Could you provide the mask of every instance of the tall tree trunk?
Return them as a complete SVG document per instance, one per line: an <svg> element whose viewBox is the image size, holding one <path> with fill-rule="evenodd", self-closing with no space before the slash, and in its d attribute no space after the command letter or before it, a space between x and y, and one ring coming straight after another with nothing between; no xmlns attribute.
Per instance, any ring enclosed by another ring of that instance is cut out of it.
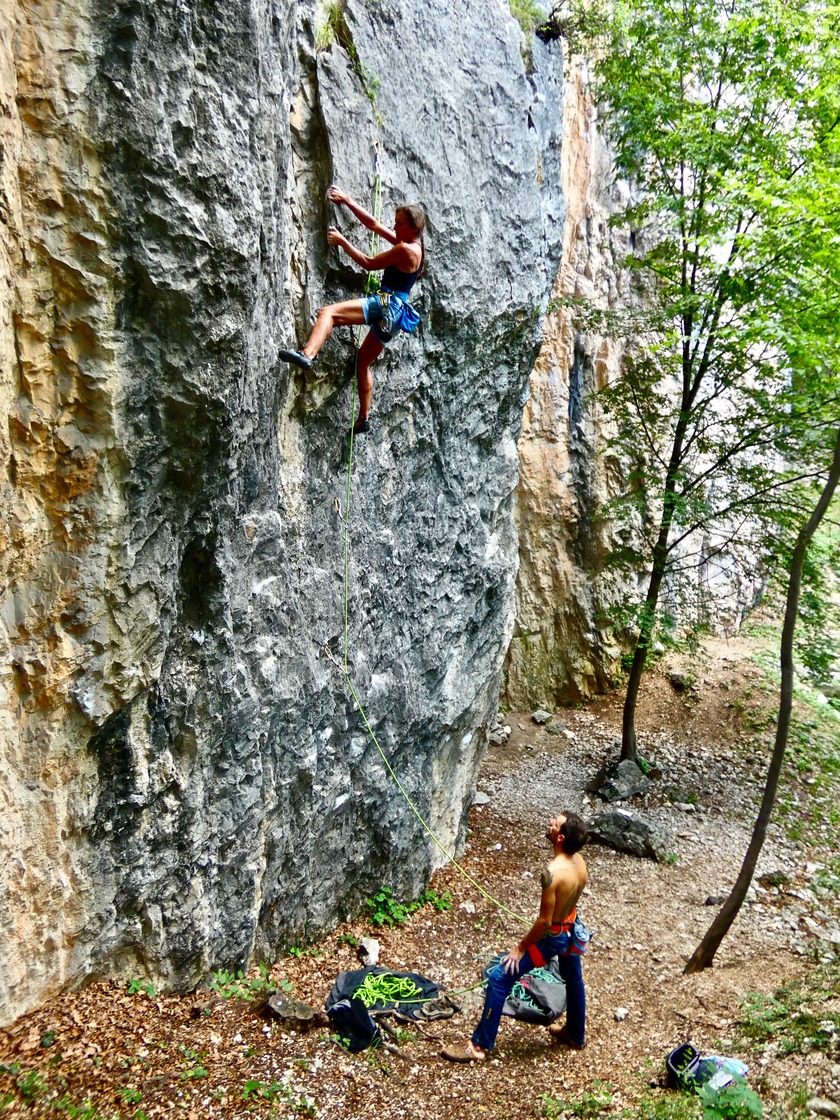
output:
<svg viewBox="0 0 840 1120"><path fill-rule="evenodd" d="M652 637L656 608L662 580L664 576L664 561L658 565L655 560L650 580L628 680L623 710L621 760L629 759L636 762L638 758L637 743L635 729L635 718L638 696Z"/></svg>
<svg viewBox="0 0 840 1120"><path fill-rule="evenodd" d="M651 575L639 626L623 709L621 760L638 761L635 727L635 716L640 686L653 633L660 590L668 560L668 541L673 520L675 495L686 427L686 421L682 416L676 428L668 470L666 476L662 518L656 543L653 549Z"/></svg>
<svg viewBox="0 0 840 1120"><path fill-rule="evenodd" d="M751 840L741 870L729 896L701 942L686 965L685 973L694 973L711 966L717 949L730 928L742 905L756 868L758 858L762 849L775 800L788 737L792 706L794 669L793 660L793 642L798 610L803 564L809 544L827 510L840 479L840 431L838 431L832 462L824 488L811 516L799 532L792 557L780 651L781 683L776 737L761 804Z"/></svg>

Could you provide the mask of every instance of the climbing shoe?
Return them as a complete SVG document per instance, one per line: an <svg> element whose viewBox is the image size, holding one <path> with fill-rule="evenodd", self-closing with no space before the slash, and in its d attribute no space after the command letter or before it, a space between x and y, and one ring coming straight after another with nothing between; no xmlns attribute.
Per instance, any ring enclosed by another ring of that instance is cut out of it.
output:
<svg viewBox="0 0 840 1120"><path fill-rule="evenodd" d="M474 1048L472 1042L468 1041L452 1044L443 1048L440 1055L451 1061L462 1063L482 1062L486 1060L486 1053L478 1053Z"/></svg>
<svg viewBox="0 0 840 1120"><path fill-rule="evenodd" d="M310 358L301 351L296 351L281 349L278 353L278 359L295 365L304 370L308 371L312 369L316 360L315 358Z"/></svg>
<svg viewBox="0 0 840 1120"><path fill-rule="evenodd" d="M369 429L369 424L367 418L359 417L356 421L353 427L353 434L358 435L367 433Z"/></svg>

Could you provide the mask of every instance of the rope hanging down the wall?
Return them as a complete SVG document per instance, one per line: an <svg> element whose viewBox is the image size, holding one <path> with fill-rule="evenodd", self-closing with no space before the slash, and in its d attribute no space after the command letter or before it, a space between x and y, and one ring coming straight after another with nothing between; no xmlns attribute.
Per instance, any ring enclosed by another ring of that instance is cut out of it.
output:
<svg viewBox="0 0 840 1120"><path fill-rule="evenodd" d="M343 603L344 613L343 662L340 666L327 646L324 651L325 655L342 675L362 718L369 735L394 783L420 824L442 854L463 877L486 898L507 915L526 925L531 925L530 920L514 912L491 894L456 860L432 830L403 786L378 741L349 674L348 656L349 652L349 579L351 488L354 437L353 428L356 400L356 384L358 368L359 339L361 331L360 326L354 333L354 346L355 352L353 386L351 399L349 448L344 507L344 574ZM375 155L374 197L373 214L376 222L381 222L381 179L379 163L379 148L377 143ZM379 236L372 230L369 255L374 256L378 250ZM373 276L369 272L366 285L366 294L370 293L375 283ZM340 504L336 498L335 507L340 509Z"/></svg>

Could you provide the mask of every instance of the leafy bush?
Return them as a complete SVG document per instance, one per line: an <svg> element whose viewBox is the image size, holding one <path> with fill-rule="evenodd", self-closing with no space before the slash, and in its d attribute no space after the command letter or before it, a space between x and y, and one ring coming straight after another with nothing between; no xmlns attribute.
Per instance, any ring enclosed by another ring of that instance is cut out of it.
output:
<svg viewBox="0 0 840 1120"><path fill-rule="evenodd" d="M828 1010L824 1005L826 992L837 990L840 980L840 961L813 970L804 977L778 989L772 996L749 992L742 1002L742 1018L738 1025L739 1041L753 1043L771 1042L783 1054L808 1049L830 1049L836 1036L840 1035L840 1012Z"/></svg>
<svg viewBox="0 0 840 1120"><path fill-rule="evenodd" d="M517 21L525 34L533 33L546 17L545 11L533 0L510 0L510 13Z"/></svg>
<svg viewBox="0 0 840 1120"><path fill-rule="evenodd" d="M763 1116L763 1109L761 1101L755 1091L748 1087L742 1079L735 1079L731 1084L720 1089L713 1089L708 1084L701 1087L698 1095L703 1109L703 1120L752 1120Z"/></svg>
<svg viewBox="0 0 840 1120"><path fill-rule="evenodd" d="M268 965L263 963L258 966L259 976L249 977L241 970L234 972L219 970L212 974L210 988L224 999L252 1000L256 995L269 991L280 990L291 992L294 986L288 980L282 979L275 982L270 980L270 970Z"/></svg>
<svg viewBox="0 0 840 1120"><path fill-rule="evenodd" d="M439 911L451 910L451 896L448 891L442 894L429 890L424 890L416 901L403 903L395 899L390 888L382 886L377 894L366 901L365 906L370 912L370 922L374 927L402 925L409 916L428 904L432 905Z"/></svg>
<svg viewBox="0 0 840 1120"><path fill-rule="evenodd" d="M601 1116L613 1103L612 1086L595 1078L593 1082L592 1090L577 1097L562 1098L554 1098L547 1094L542 1094L538 1098L541 1102L541 1115L547 1120L559 1120L563 1117L593 1118Z"/></svg>
<svg viewBox="0 0 840 1120"><path fill-rule="evenodd" d="M155 997L155 989L151 982L138 979L129 979L127 982L127 991L129 995L141 993L146 995L150 999Z"/></svg>
<svg viewBox="0 0 840 1120"><path fill-rule="evenodd" d="M241 1096L243 1100L248 1102L264 1100L269 1102L284 1101L293 1112L305 1116L315 1116L315 1109L313 1104L305 1095L297 1095L286 1085L281 1082L264 1083L254 1079L245 1082Z"/></svg>

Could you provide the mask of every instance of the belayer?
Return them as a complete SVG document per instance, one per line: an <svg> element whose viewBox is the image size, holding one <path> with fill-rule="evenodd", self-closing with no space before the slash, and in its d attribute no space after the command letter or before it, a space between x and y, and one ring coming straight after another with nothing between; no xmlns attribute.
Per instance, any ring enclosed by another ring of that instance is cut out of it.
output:
<svg viewBox="0 0 840 1120"><path fill-rule="evenodd" d="M334 328L343 325L365 324L371 327L358 352L357 369L359 412L353 428L354 435L367 432L373 380L369 365L382 353L384 348L400 331L413 332L419 323L419 315L408 301L412 286L423 274L425 266L425 248L423 235L426 221L423 211L416 205L401 206L396 210L394 228L387 228L335 185L328 190L328 198L333 203L346 206L366 228L390 243L392 247L371 257L352 245L336 227L331 226L327 234L328 242L341 248L354 261L368 272L383 269L379 293L328 305L320 310L308 341L300 351L279 350L279 358L306 370L311 369L320 350Z"/></svg>
<svg viewBox="0 0 840 1120"><path fill-rule="evenodd" d="M542 889L539 914L530 931L489 973L484 1006L481 1018L471 1038L445 1047L442 1051L443 1057L456 1062L483 1062L494 1047L505 1002L520 977L556 958L560 975L566 986L567 1005L565 1025L554 1023L548 1028L553 1041L572 1050L585 1049L586 1005L580 958L585 951L591 935L577 914L577 905L587 882L587 867L579 852L588 839L587 827L581 817L571 812L562 812L549 821L545 836L553 848L553 856L540 876Z"/></svg>

